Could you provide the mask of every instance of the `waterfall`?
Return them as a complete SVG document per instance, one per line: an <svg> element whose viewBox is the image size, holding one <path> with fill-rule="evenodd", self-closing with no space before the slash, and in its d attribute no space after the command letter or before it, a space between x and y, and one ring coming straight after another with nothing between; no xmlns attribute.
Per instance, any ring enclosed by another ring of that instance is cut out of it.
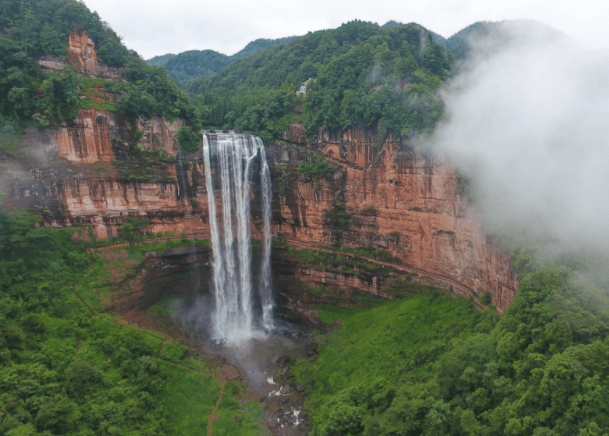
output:
<svg viewBox="0 0 609 436"><path fill-rule="evenodd" d="M259 326L267 332L274 327L272 289L270 266L271 226L271 189L270 172L263 143L259 138L241 134L204 134L203 151L209 208L209 219L213 257L213 282L215 301L215 312L212 320L213 338L219 341L251 337ZM250 189L253 175L252 170L259 166L263 224L262 229L262 254L259 285L256 290L253 285L251 272ZM221 226L219 222L214 187L219 190L221 202ZM255 300L260 302L261 319L254 319L254 304ZM216 171L212 177L212 168Z"/></svg>

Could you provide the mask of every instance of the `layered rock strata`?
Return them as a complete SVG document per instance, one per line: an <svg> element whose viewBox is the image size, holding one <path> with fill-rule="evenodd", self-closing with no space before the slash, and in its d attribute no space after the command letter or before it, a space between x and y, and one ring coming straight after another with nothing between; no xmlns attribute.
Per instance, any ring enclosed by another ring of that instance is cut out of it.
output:
<svg viewBox="0 0 609 436"><path fill-rule="evenodd" d="M494 303L501 312L509 305L517 289L517 278L511 271L511 258L492 245L473 209L459 192L459 181L454 169L443 161L408 150L392 137L379 141L374 131L354 130L333 133L319 132L316 145L307 145L302 125L293 125L284 136L294 144L270 146L267 151L273 175L273 237L300 248L327 245L353 247L369 245L385 249L400 260L403 270L429 277L438 284L462 294L480 297L489 292ZM38 148L40 154L55 154L60 157L58 165L53 159L13 183L10 203L36 207L44 213L46 226L92 225L98 238L117 236L118 229L130 216L150 219L149 231L183 233L201 238L209 238L207 196L200 152L190 156L184 172L186 192L179 192L174 165L167 166L165 177L146 182L124 180L111 162L125 157L136 126L109 112L83 111L74 122L46 135L29 132L22 147ZM380 276L361 280L345 275L315 272L303 269L296 274L303 281L383 296L390 280ZM146 147L160 149L173 156L178 150L174 137L179 125L157 119L140 121L136 124L143 132L142 140ZM322 180L305 181L298 174L299 163L310 160L313 154L324 155L334 167L332 174ZM258 237L261 229L260 211L253 208L252 237ZM339 226L336 220L338 214L342 220Z"/></svg>
<svg viewBox="0 0 609 436"><path fill-rule="evenodd" d="M320 184L312 183L286 186L279 193L280 220L277 232L290 241L303 244L335 243L339 237L343 245L355 247L369 244L388 250L417 272L426 273L434 279L443 281L454 289L461 285L464 295L469 290L480 296L490 292L494 304L502 311L509 305L517 289L517 277L511 270L511 258L492 244L473 208L460 192L459 180L453 167L439 159L414 152L390 135L383 141L377 140L378 133L372 130L350 130L335 132L319 131L316 146L307 146L304 131L301 125L291 125L284 138L300 144L300 149L284 146L270 154L276 162L299 161L307 149L328 157L336 164L336 170L330 179ZM339 203L350 216L348 228L338 232L328 225L329 216Z"/></svg>

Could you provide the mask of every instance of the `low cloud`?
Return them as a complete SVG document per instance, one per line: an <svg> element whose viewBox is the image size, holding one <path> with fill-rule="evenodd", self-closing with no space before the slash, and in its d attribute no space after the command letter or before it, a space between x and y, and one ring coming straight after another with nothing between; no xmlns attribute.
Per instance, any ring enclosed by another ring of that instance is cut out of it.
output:
<svg viewBox="0 0 609 436"><path fill-rule="evenodd" d="M504 22L499 28L499 38L486 39L484 43L474 43L474 58L444 91L443 98L446 104L447 117L429 140L432 147L449 158L470 178L478 210L490 231L522 238L550 248L574 250L591 248L608 252L609 220L609 53L584 50L556 31L530 22Z"/></svg>

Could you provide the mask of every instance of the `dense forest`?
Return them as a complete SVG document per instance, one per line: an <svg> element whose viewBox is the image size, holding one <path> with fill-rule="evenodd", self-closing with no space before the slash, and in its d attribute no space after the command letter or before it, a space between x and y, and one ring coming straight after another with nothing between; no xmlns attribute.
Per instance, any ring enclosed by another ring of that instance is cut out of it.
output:
<svg viewBox="0 0 609 436"><path fill-rule="evenodd" d="M258 133L265 140L280 135L290 122L302 121L310 135L322 127L328 130L344 129L348 127L378 127L381 133L390 130L404 138L432 129L443 113L442 104L436 95L443 81L451 76L452 54L433 41L431 33L416 24L400 25L384 29L373 23L353 21L336 29L311 33L287 44L265 50L229 66L212 76L199 78L188 83L187 89L201 108L204 124L225 128L234 128ZM309 78L315 79L309 83L304 97L297 97L295 91ZM294 108L300 102L300 114L294 113Z"/></svg>

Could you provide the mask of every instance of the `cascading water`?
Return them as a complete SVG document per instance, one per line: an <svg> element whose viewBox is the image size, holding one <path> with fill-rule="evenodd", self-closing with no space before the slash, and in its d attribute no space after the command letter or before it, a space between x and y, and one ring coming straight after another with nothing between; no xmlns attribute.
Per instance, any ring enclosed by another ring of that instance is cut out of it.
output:
<svg viewBox="0 0 609 436"><path fill-rule="evenodd" d="M227 341L250 337L255 333L258 326L267 332L273 328L273 306L270 261L271 229L271 191L270 172L263 143L258 137L234 133L224 134L204 134L203 151L209 208L209 220L211 231L211 242L213 253L213 280L215 300L215 311L212 323L214 340ZM251 268L250 231L250 189L252 173L257 157L259 162L263 225L262 230L262 240L263 244L260 277L258 289L253 288ZM221 195L222 218L221 225L218 221L212 166L215 170L216 183ZM254 319L254 302L256 295L261 304L261 319Z"/></svg>

